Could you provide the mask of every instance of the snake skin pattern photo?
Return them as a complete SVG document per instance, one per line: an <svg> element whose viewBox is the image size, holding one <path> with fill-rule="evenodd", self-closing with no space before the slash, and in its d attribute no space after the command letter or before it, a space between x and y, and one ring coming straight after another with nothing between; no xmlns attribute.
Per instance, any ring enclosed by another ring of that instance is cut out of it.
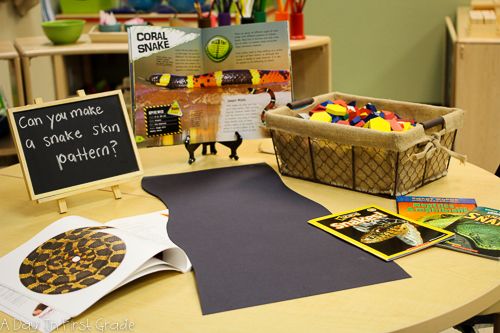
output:
<svg viewBox="0 0 500 333"><path fill-rule="evenodd" d="M64 294L83 289L103 280L118 268L125 256L126 250L126 244L117 236L97 230L110 229L110 227L104 226L100 227L90 227L74 229L60 234L48 240L29 254L22 263L19 270L19 277L22 284L27 288L37 293L48 294Z"/></svg>

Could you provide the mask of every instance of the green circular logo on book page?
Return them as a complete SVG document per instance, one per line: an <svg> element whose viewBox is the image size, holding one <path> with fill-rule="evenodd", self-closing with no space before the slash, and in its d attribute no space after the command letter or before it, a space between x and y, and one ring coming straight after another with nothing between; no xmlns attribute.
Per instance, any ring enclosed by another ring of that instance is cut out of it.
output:
<svg viewBox="0 0 500 333"><path fill-rule="evenodd" d="M205 49L206 54L212 61L217 62L221 62L227 58L232 50L232 46L230 42L226 37L222 36L213 36L207 43Z"/></svg>

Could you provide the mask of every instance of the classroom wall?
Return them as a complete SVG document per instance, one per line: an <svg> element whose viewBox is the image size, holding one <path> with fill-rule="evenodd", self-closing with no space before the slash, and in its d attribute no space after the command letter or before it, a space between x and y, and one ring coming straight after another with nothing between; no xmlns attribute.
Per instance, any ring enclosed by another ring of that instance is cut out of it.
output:
<svg viewBox="0 0 500 333"><path fill-rule="evenodd" d="M305 29L307 34L328 35L332 38L332 47L333 89L358 94L420 102L442 104L444 93L444 52L445 34L444 17L448 15L455 17L456 6L469 4L469 0L365 0L337 1L313 0L307 2L305 9ZM0 39L12 40L17 37L43 34L40 25L41 21L40 6L35 7L22 19L15 13L10 1L0 2L0 20L7 29L0 29ZM48 58L38 58L32 63L35 95L50 101L54 98L52 67ZM0 66L0 86L9 87L7 67L3 62Z"/></svg>
<svg viewBox="0 0 500 333"><path fill-rule="evenodd" d="M320 35L329 35L332 39L332 82L334 90L364 95L397 99L409 101L439 104L444 103L445 43L446 35L444 17L449 16L455 17L456 7L469 4L470 0L349 0L337 1L314 0L306 2L305 11L305 34Z"/></svg>
<svg viewBox="0 0 500 333"><path fill-rule="evenodd" d="M24 17L20 17L13 8L12 1L0 1L0 21L2 24L0 31L0 40L7 40L14 41L14 38L38 35L43 35L41 24L41 12L40 5L33 7ZM52 65L48 57L35 58L32 62L32 75L34 95L42 97L46 100L53 100L55 95L53 85ZM0 85L6 93L10 102L12 102L12 97L10 91L10 82L9 78L8 65L6 61L0 61Z"/></svg>

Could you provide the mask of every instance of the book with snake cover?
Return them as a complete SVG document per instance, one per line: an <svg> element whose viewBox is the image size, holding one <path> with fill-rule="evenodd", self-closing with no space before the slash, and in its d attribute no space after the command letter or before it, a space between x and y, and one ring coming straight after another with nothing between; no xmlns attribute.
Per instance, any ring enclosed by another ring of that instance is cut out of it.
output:
<svg viewBox="0 0 500 333"><path fill-rule="evenodd" d="M396 199L397 210L399 214L420 222L426 223L439 228L445 228L452 223L457 220L463 215L477 207L475 199L471 198L452 198L442 197L420 196L397 196Z"/></svg>
<svg viewBox="0 0 500 333"><path fill-rule="evenodd" d="M129 28L129 54L133 116L136 139L139 146L156 146L189 143L197 143L235 140L238 134L244 139L253 139L268 136L263 124L266 110L291 102L292 96L291 63L287 22L272 22L199 29L183 27L141 26Z"/></svg>
<svg viewBox="0 0 500 333"><path fill-rule="evenodd" d="M444 241L453 236L452 232L424 224L410 219L377 206L373 205L345 212L320 217L307 222L374 255L387 261L390 261L415 252Z"/></svg>
<svg viewBox="0 0 500 333"><path fill-rule="evenodd" d="M65 217L53 223L41 231L30 240L0 259L0 310L23 322L31 328L44 332L52 331L73 317L77 316L110 292L142 276L156 272L167 270L186 272L191 269L191 264L185 253L170 240L166 232L168 217L168 209L148 214L113 220L104 224L76 216Z"/></svg>
<svg viewBox="0 0 500 333"><path fill-rule="evenodd" d="M455 233L454 239L445 242L440 245L442 247L491 259L496 260L500 260L500 210L486 207L479 207L467 213L453 223L446 227L446 229Z"/></svg>

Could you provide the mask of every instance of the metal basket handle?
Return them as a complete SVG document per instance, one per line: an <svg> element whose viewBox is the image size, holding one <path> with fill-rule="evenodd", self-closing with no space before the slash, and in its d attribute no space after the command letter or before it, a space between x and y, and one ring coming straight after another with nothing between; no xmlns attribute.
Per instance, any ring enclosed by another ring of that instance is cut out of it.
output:
<svg viewBox="0 0 500 333"><path fill-rule="evenodd" d="M315 102L314 98L306 98L304 99L303 99L291 102L287 104L287 107L291 109L292 110L304 107L312 104Z"/></svg>
<svg viewBox="0 0 500 333"><path fill-rule="evenodd" d="M422 122L420 123L423 127L425 131L426 130L439 125L444 126L445 122L443 117L439 116L439 117Z"/></svg>

